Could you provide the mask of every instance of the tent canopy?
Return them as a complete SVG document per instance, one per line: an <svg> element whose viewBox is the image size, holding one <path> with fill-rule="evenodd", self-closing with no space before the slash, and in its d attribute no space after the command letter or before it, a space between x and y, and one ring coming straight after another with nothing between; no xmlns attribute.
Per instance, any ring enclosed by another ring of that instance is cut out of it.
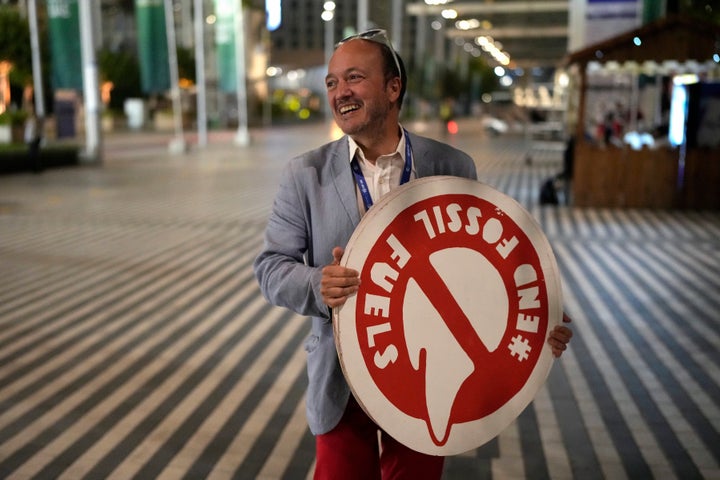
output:
<svg viewBox="0 0 720 480"><path fill-rule="evenodd" d="M680 62L692 61L703 62L711 61L714 54L720 53L720 25L705 21L701 19L684 16L669 16L635 29L568 54L563 61L564 66L594 62L605 63L610 61L621 62L633 61L637 62L673 60Z"/></svg>

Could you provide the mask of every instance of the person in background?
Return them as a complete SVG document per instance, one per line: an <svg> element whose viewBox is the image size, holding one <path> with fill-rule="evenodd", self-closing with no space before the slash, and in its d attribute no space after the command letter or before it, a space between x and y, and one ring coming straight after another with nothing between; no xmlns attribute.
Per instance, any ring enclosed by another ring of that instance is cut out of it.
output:
<svg viewBox="0 0 720 480"><path fill-rule="evenodd" d="M439 110L439 115L441 122L441 130L443 135L446 136L451 132L452 128L450 122L454 121L454 101L450 98L446 98L440 103Z"/></svg>
<svg viewBox="0 0 720 480"><path fill-rule="evenodd" d="M24 126L24 140L28 148L28 158L30 167L34 173L41 173L43 169L40 152L40 147L42 140L42 132L43 126L42 119L37 118L35 115L29 115Z"/></svg>
<svg viewBox="0 0 720 480"><path fill-rule="evenodd" d="M306 401L307 420L316 440L315 479L437 479L441 477L444 458L415 452L384 433L364 412L353 397L341 370L333 336L332 309L341 305L358 290L358 272L339 265L343 250L364 213L382 196L398 186L416 178L435 175L449 175L477 179L475 162L466 154L446 144L408 132L398 122L407 81L403 63L390 44L384 30L374 29L349 37L339 43L329 63L326 79L327 98L336 122L346 136L292 159L284 169L265 233L264 245L253 266L262 292L271 303L313 318L311 332L305 344L309 382ZM553 330L547 343L557 357L564 351L573 332L564 324Z"/></svg>

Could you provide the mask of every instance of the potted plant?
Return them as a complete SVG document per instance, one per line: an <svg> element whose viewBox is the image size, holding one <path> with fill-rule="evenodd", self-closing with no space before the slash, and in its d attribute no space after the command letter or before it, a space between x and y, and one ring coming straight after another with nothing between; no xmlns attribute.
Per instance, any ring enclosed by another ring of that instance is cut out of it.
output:
<svg viewBox="0 0 720 480"><path fill-rule="evenodd" d="M12 139L12 133L11 116L9 111L4 111L6 112L0 113L0 143L10 143Z"/></svg>
<svg viewBox="0 0 720 480"><path fill-rule="evenodd" d="M11 126L11 132L12 142L17 143L24 143L24 134L25 124L30 114L27 111L18 109L18 110L10 110Z"/></svg>
<svg viewBox="0 0 720 480"><path fill-rule="evenodd" d="M103 132L112 132L114 128L114 112L107 108L102 111L101 118L101 124Z"/></svg>

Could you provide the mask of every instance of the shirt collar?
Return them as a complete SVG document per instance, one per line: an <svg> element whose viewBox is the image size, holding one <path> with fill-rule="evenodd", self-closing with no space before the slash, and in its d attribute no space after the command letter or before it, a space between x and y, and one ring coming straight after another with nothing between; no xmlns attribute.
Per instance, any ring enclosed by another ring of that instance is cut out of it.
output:
<svg viewBox="0 0 720 480"><path fill-rule="evenodd" d="M351 136L348 135L349 157L350 161L357 155L360 162L364 164L365 160L366 160L362 151L358 145ZM384 155L393 155L396 153L400 154L402 160L405 161L405 148L406 140L404 132L405 132L401 125L398 126L401 130L401 136L397 146L394 152L390 152Z"/></svg>

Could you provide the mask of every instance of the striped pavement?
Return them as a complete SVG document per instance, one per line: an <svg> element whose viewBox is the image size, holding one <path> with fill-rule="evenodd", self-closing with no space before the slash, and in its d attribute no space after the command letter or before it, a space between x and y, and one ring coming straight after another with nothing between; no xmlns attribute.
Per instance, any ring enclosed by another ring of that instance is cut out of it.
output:
<svg viewBox="0 0 720 480"><path fill-rule="evenodd" d="M166 137L147 134L118 134L105 140L105 164L0 177L0 479L302 479L312 477L315 445L304 420L305 371L303 342L310 325L305 318L266 304L251 273L282 165L289 157L326 141L331 133L323 126L255 130L250 147L234 147L231 133L213 133L209 147L176 157L165 154ZM539 184L562 166L558 151L534 152L532 164L525 163L527 147L522 136L488 138L470 124L449 140L475 157L482 180L515 197L540 222L555 251L561 272L566 309L573 319L574 339L532 404L498 437L474 451L447 458L444 479L720 479L720 212L585 209L537 204Z"/></svg>

